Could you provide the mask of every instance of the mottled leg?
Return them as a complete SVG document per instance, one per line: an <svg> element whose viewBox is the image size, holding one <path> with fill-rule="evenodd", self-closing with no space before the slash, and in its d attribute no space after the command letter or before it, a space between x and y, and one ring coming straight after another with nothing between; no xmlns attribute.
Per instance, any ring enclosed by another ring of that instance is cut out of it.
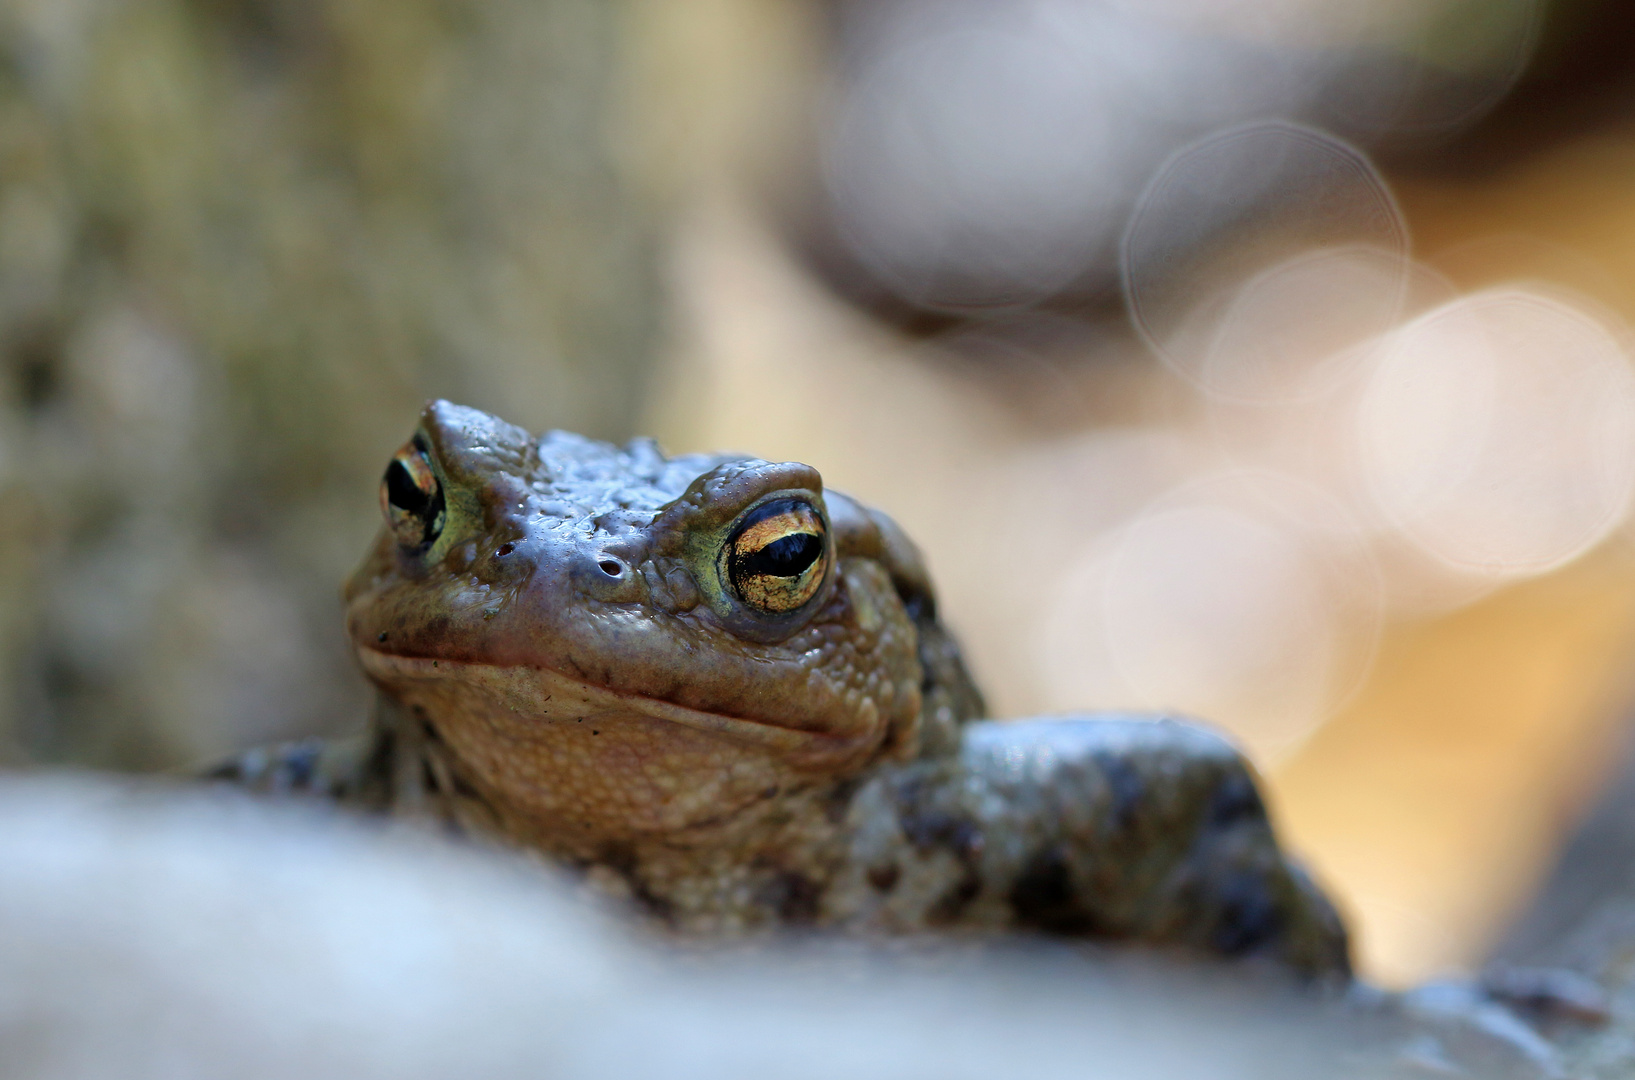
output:
<svg viewBox="0 0 1635 1080"><path fill-rule="evenodd" d="M1181 944L1231 956L1268 955L1310 975L1349 972L1345 930L1329 902L1279 850L1249 766L1226 741L1197 726L1171 721L1066 718L970 724L959 759L906 766L858 793L856 855L879 894L858 905L859 922L893 928L960 924L996 929L1020 927L1058 934ZM872 822L883 815L895 821L889 829Z"/></svg>
<svg viewBox="0 0 1635 1080"><path fill-rule="evenodd" d="M354 808L444 825L452 832L491 839L503 833L492 810L459 775L450 751L423 717L383 694L377 696L368 729L355 737L339 739L309 739L248 750L202 774L203 778L234 783L255 791L272 794L306 794L324 797Z"/></svg>
<svg viewBox="0 0 1635 1080"><path fill-rule="evenodd" d="M342 740L311 738L249 749L201 774L203 779L229 782L265 794L309 794L342 800L356 789L368 747L365 739L360 736Z"/></svg>
<svg viewBox="0 0 1635 1080"><path fill-rule="evenodd" d="M1332 906L1278 847L1251 769L1228 742L1198 726L1170 721L1115 719L1067 719L973 725L962 760L981 786L1004 795L1004 815L1037 841L1011 884L1010 899L1016 922L1047 929L1077 922L1082 932L1192 945L1229 956L1269 954L1309 973L1349 971L1345 931Z"/></svg>

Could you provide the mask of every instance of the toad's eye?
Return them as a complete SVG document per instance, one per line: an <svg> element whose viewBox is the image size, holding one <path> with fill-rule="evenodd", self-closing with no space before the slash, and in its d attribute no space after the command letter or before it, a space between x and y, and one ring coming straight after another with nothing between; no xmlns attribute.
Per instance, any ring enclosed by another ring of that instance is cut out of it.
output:
<svg viewBox="0 0 1635 1080"><path fill-rule="evenodd" d="M443 529L446 518L446 506L442 487L432 468L424 442L418 437L400 449L388 466L381 483L380 498L383 512L400 545L406 549L419 551L435 541Z"/></svg>
<svg viewBox="0 0 1635 1080"><path fill-rule="evenodd" d="M796 498L768 502L748 513L728 542L725 560L727 576L735 593L744 603L771 614L796 610L813 597L823 582L827 561L826 530L822 519L812 505Z"/></svg>

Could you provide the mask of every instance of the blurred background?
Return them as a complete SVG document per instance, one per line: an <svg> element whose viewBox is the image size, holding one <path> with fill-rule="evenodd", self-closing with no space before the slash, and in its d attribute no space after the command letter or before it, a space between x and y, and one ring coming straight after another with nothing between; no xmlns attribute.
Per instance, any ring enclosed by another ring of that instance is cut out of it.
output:
<svg viewBox="0 0 1635 1080"><path fill-rule="evenodd" d="M997 716L1108 707L1182 709L1231 730L1263 769L1282 828L1355 920L1364 970L1393 984L1478 965L1548 872L1558 845L1616 771L1635 706L1635 339L1635 9L1605 0L440 0L0 0L0 761L146 771L203 761L259 741L357 728L367 699L341 634L337 588L377 528L377 477L427 397L446 395L526 426L811 462L835 486L891 512L920 542Z"/></svg>

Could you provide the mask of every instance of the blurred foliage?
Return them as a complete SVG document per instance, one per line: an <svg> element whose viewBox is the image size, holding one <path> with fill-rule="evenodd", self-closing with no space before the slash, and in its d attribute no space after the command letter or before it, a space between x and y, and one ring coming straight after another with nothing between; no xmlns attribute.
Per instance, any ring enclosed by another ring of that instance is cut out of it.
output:
<svg viewBox="0 0 1635 1080"><path fill-rule="evenodd" d="M359 723L364 692L344 650L335 589L374 530L376 477L427 395L460 398L537 428L560 424L611 438L629 433L655 328L655 214L626 161L620 7L597 0L0 0L0 603L0 758L143 768L205 759L255 741Z"/></svg>

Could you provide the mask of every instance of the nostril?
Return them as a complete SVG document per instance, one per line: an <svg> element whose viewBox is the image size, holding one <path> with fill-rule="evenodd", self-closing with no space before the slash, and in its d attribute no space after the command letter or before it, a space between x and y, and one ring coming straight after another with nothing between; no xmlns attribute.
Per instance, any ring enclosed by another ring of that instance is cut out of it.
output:
<svg viewBox="0 0 1635 1080"><path fill-rule="evenodd" d="M514 543L507 542L499 546L495 552L496 557L506 557L514 551Z"/></svg>
<svg viewBox="0 0 1635 1080"><path fill-rule="evenodd" d="M598 562L599 568L606 574L611 577L617 577L623 572L623 565L618 561L611 559L604 559Z"/></svg>

